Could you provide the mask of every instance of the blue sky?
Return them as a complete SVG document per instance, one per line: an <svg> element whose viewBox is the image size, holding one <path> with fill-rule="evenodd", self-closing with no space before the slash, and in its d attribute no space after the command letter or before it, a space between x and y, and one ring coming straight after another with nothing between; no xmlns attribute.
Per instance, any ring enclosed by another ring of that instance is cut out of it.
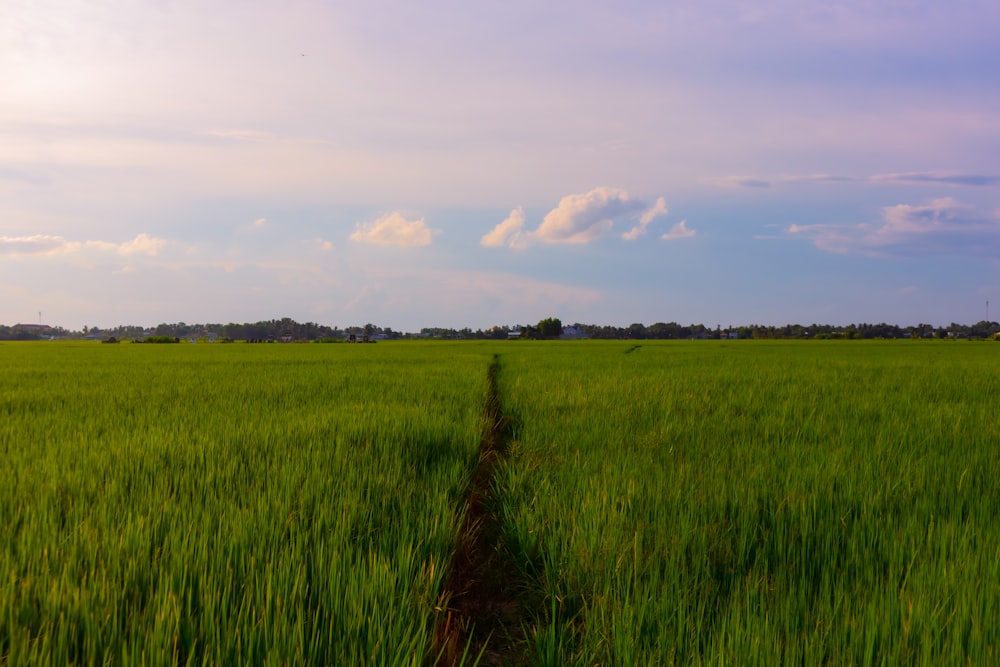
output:
<svg viewBox="0 0 1000 667"><path fill-rule="evenodd" d="M484 328L557 316L565 322L616 324L667 322L718 324L973 323L1000 309L1000 51L1000 6L988 0L844 2L702 0L698 2L411 2L52 0L2 0L0 87L0 324L43 321L69 328L167 322L238 322L285 317L339 326L372 323L406 331L432 326Z"/></svg>

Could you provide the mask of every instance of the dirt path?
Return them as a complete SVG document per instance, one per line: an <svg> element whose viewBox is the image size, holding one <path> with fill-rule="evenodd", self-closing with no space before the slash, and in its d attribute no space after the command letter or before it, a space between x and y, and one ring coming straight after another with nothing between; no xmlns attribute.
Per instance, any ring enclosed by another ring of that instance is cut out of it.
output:
<svg viewBox="0 0 1000 667"><path fill-rule="evenodd" d="M500 523L493 507L493 485L496 466L507 456L510 420L504 415L497 386L499 355L495 355L488 369L488 392L484 407L484 424L478 462L465 497L466 514L442 597L446 605L435 630L432 664L442 667L461 665L465 654L467 664L472 664L481 653L480 665L526 665L526 642L522 625L523 611L516 596L522 574L510 561L500 542Z"/></svg>

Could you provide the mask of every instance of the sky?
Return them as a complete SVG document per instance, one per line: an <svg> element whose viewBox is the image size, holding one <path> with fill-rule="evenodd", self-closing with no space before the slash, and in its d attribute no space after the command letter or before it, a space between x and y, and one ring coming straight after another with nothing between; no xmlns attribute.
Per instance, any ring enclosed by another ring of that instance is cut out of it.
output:
<svg viewBox="0 0 1000 667"><path fill-rule="evenodd" d="M370 323L400 331L535 323L543 318L608 325L665 322L714 326L879 323L971 324L1000 314L1000 5L993 0L697 0L531 1L369 0L0 0L0 324L41 323L73 329L131 324L251 322L285 317L341 327Z"/></svg>

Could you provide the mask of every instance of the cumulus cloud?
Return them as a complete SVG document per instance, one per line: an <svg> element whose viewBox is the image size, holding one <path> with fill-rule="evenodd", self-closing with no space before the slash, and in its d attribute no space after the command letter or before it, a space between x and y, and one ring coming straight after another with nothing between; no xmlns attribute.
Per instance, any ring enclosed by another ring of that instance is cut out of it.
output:
<svg viewBox="0 0 1000 667"><path fill-rule="evenodd" d="M667 215L668 211L664 197L659 197L654 205L643 212L639 219L639 223L630 230L622 235L622 238L626 240L634 240L645 233L648 226L655 218Z"/></svg>
<svg viewBox="0 0 1000 667"><path fill-rule="evenodd" d="M122 255L145 254L151 256L157 255L160 249L167 244L165 240L149 236L148 234L142 233L137 236L133 239L120 244L115 249L118 253Z"/></svg>
<svg viewBox="0 0 1000 667"><path fill-rule="evenodd" d="M996 213L985 215L951 198L940 198L923 205L900 204L883 208L880 222L849 225L791 225L785 229L787 235L811 239L815 246L824 250L841 253L858 253L876 256L897 256L966 253L1000 257L1000 216Z"/></svg>
<svg viewBox="0 0 1000 667"><path fill-rule="evenodd" d="M666 203L661 196L651 207L633 198L624 190L607 187L599 187L586 193L568 195L562 198L557 206L546 214L535 230L525 231L525 220L523 210L519 207L513 210L507 218L482 237L481 244L487 246L523 247L531 243L545 243L584 244L592 242L612 231L616 224L632 222L632 227L621 235L624 240L633 240L644 234L650 222L667 213Z"/></svg>
<svg viewBox="0 0 1000 667"><path fill-rule="evenodd" d="M661 236L661 239L666 240L676 240L694 237L696 234L696 230L688 229L686 225L686 221L683 220L673 225L669 231Z"/></svg>
<svg viewBox="0 0 1000 667"><path fill-rule="evenodd" d="M600 187L583 194L573 194L563 197L556 208L546 214L538 228L529 235L545 243L566 243L581 244L593 241L612 229L616 219L633 214L644 207L642 203L631 199L627 192L614 188Z"/></svg>
<svg viewBox="0 0 1000 667"><path fill-rule="evenodd" d="M498 247L506 245L510 247L522 247L524 243L524 236L523 229L525 221L523 207L517 207L511 211L509 216L481 239L481 245L491 247Z"/></svg>
<svg viewBox="0 0 1000 667"><path fill-rule="evenodd" d="M400 212L392 212L373 221L357 224L355 231L351 234L350 239L361 242L383 245L408 246L425 246L430 244L435 231L428 228L423 218L408 221Z"/></svg>
<svg viewBox="0 0 1000 667"><path fill-rule="evenodd" d="M19 256L33 255L38 256L49 256L72 253L87 249L93 249L112 252L122 255L144 254L154 256L167 242L144 233L128 241L117 243L98 240L90 240L81 242L68 240L61 236L41 234L17 237L0 237L0 255Z"/></svg>

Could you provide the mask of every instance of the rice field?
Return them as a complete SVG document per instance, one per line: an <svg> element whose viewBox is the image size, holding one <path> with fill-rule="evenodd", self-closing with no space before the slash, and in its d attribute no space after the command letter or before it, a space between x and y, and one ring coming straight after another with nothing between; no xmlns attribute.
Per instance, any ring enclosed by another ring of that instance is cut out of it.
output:
<svg viewBox="0 0 1000 667"><path fill-rule="evenodd" d="M508 465L498 481L508 546L525 569L535 598L533 663L551 665L756 665L995 664L1000 656L1000 511L997 401L1000 396L999 350L995 345L898 343L764 343L735 341L705 346L698 343L608 344L583 357L574 347L518 350L506 356L501 389L506 409L519 426Z"/></svg>
<svg viewBox="0 0 1000 667"><path fill-rule="evenodd" d="M453 593L443 587L461 531L469 486L477 464L492 363L508 442L491 484L498 540L522 609L523 647L503 657L472 651L461 664L604 665L758 665L993 664L1000 656L1000 513L997 401L1000 396L1000 346L990 343L894 341L552 342L500 341L361 345L110 345L83 343L0 343L0 663L14 665L435 664L434 635Z"/></svg>
<svg viewBox="0 0 1000 667"><path fill-rule="evenodd" d="M477 453L484 379L478 356L459 348L413 354L392 346L80 345L7 345L0 347L0 454L0 662L7 664L348 664L421 665L427 651L438 590L457 526L456 506Z"/></svg>

